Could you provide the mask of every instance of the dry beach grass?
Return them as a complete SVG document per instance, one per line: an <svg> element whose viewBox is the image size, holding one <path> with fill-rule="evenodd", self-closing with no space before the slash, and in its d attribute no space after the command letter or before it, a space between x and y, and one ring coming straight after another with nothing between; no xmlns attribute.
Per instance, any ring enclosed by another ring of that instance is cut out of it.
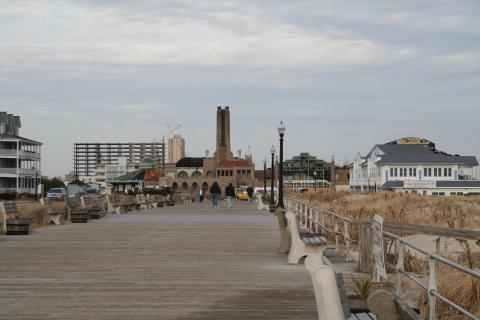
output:
<svg viewBox="0 0 480 320"><path fill-rule="evenodd" d="M463 197L459 196L445 197L428 197L412 194L386 193L374 193L368 194L344 192L335 192L328 190L324 190L317 192L308 192L295 196L320 208L337 213L356 220L370 220L375 213L384 217L385 221L402 223L428 225L438 227L472 229L480 229L480 197ZM480 281L453 269L439 264L438 269L438 292L476 315L480 317ZM477 270L480 270L480 248L475 241L464 242L452 239L458 249L454 253L448 254L448 258L461 264ZM428 263L423 256L408 252L406 257L405 266L406 271L411 272L428 283ZM428 315L428 298L425 290L418 291L417 286L405 281L405 292L413 293L417 299L418 306L423 316ZM440 301L437 304L437 314L439 319L467 319L445 304ZM351 236L356 239L356 230L351 229Z"/></svg>

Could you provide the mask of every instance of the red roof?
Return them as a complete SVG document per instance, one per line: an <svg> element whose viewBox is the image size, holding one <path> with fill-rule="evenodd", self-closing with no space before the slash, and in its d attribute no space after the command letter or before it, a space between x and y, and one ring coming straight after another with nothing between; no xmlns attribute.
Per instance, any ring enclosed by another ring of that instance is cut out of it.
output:
<svg viewBox="0 0 480 320"><path fill-rule="evenodd" d="M230 161L225 161L221 163L219 167L222 168L251 168L253 164L249 161L245 160L232 160Z"/></svg>

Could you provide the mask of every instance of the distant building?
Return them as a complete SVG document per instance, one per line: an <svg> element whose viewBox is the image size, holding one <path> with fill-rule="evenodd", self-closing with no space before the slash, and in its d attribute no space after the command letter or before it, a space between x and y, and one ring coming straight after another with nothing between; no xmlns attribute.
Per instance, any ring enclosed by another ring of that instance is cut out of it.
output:
<svg viewBox="0 0 480 320"><path fill-rule="evenodd" d="M173 136L168 139L168 162L171 163L176 163L181 159L185 157L185 139L181 137L182 136L178 134L174 134Z"/></svg>
<svg viewBox="0 0 480 320"><path fill-rule="evenodd" d="M0 194L15 194L25 193L34 194L40 180L41 174L41 149L42 143L19 136L19 130L21 127L20 117L4 112L0 112Z"/></svg>
<svg viewBox="0 0 480 320"><path fill-rule="evenodd" d="M474 156L451 155L437 150L434 143L425 139L408 137L396 140L385 144L375 145L366 156L358 155L350 167L350 188L355 191L367 191L390 190L400 192L442 196L447 195L463 195L480 194L480 180L475 180L478 161Z"/></svg>
<svg viewBox="0 0 480 320"><path fill-rule="evenodd" d="M139 169L139 164L129 163L127 157L120 157L115 163L111 164L101 164L97 165L95 178L95 182L99 184L100 188L102 191L106 188L111 186L111 184L116 178L126 174L126 173L135 171L135 170ZM155 163L150 159L150 162L153 167L155 167ZM145 158L143 161L147 160L150 158Z"/></svg>
<svg viewBox="0 0 480 320"><path fill-rule="evenodd" d="M334 172L335 178L335 190L338 191L349 191L350 189L350 170L348 166L342 167L337 167L339 166L335 167L335 174Z"/></svg>
<svg viewBox="0 0 480 320"><path fill-rule="evenodd" d="M307 153L300 153L300 155L294 157L284 162L284 184L285 188L294 190L309 189L315 189L315 183L317 188L325 188L330 186L331 176L330 178L331 172L330 163L327 162Z"/></svg>
<svg viewBox="0 0 480 320"><path fill-rule="evenodd" d="M255 178L255 166L252 160L252 155L248 154L243 158L234 157L230 145L230 109L228 106L224 108L217 107L216 147L213 157L197 157L180 159L176 164L175 173L174 178L165 183L175 190L189 191L201 187L207 190L215 181L223 188L231 183L236 187L248 185L256 186L258 182Z"/></svg>
<svg viewBox="0 0 480 320"><path fill-rule="evenodd" d="M134 163L138 165L142 159L149 158L154 160L157 168L163 169L165 161L165 143L153 141L154 142L126 143L74 143L74 168L75 176L79 178L82 177L95 176L96 172L97 166L103 164L115 164L119 158L127 158L128 163Z"/></svg>
<svg viewBox="0 0 480 320"><path fill-rule="evenodd" d="M163 170L155 168L155 162L151 159L146 159L140 164L140 168L136 170L132 171L120 176L115 177L110 183L113 187L113 190L119 192L137 191L141 191L144 189L160 189L162 186L159 180L165 176Z"/></svg>

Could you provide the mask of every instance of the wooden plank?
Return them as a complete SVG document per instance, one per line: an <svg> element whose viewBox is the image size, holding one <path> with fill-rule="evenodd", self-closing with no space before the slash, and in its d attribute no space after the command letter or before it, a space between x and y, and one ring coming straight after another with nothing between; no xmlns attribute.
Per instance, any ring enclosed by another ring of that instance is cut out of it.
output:
<svg viewBox="0 0 480 320"><path fill-rule="evenodd" d="M359 313L354 315L356 316L358 320L372 320L372 318L368 315L370 314L364 313Z"/></svg>
<svg viewBox="0 0 480 320"><path fill-rule="evenodd" d="M231 209L223 208L211 209L209 203L154 209L146 213L130 213L122 215L109 215L104 219L82 224L74 224L40 228L27 237L0 237L0 270L8 270L0 275L0 319L67 319L71 320L90 319L96 320L115 319L123 320L132 319L152 320L157 319L239 319L261 320L316 319L317 312L310 274L305 269L303 265L288 265L285 255L276 253L278 242L278 223L274 215L258 213L254 204L237 204Z"/></svg>

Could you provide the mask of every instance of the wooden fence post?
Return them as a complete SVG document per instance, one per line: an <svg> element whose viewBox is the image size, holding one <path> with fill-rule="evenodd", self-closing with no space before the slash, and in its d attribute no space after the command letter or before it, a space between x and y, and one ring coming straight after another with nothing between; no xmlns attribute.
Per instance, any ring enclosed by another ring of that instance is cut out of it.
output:
<svg viewBox="0 0 480 320"><path fill-rule="evenodd" d="M372 243L371 222L369 221L363 221L359 223L359 240L360 244L359 261L359 272L364 273L371 274L372 266L372 261L371 257L372 251Z"/></svg>

